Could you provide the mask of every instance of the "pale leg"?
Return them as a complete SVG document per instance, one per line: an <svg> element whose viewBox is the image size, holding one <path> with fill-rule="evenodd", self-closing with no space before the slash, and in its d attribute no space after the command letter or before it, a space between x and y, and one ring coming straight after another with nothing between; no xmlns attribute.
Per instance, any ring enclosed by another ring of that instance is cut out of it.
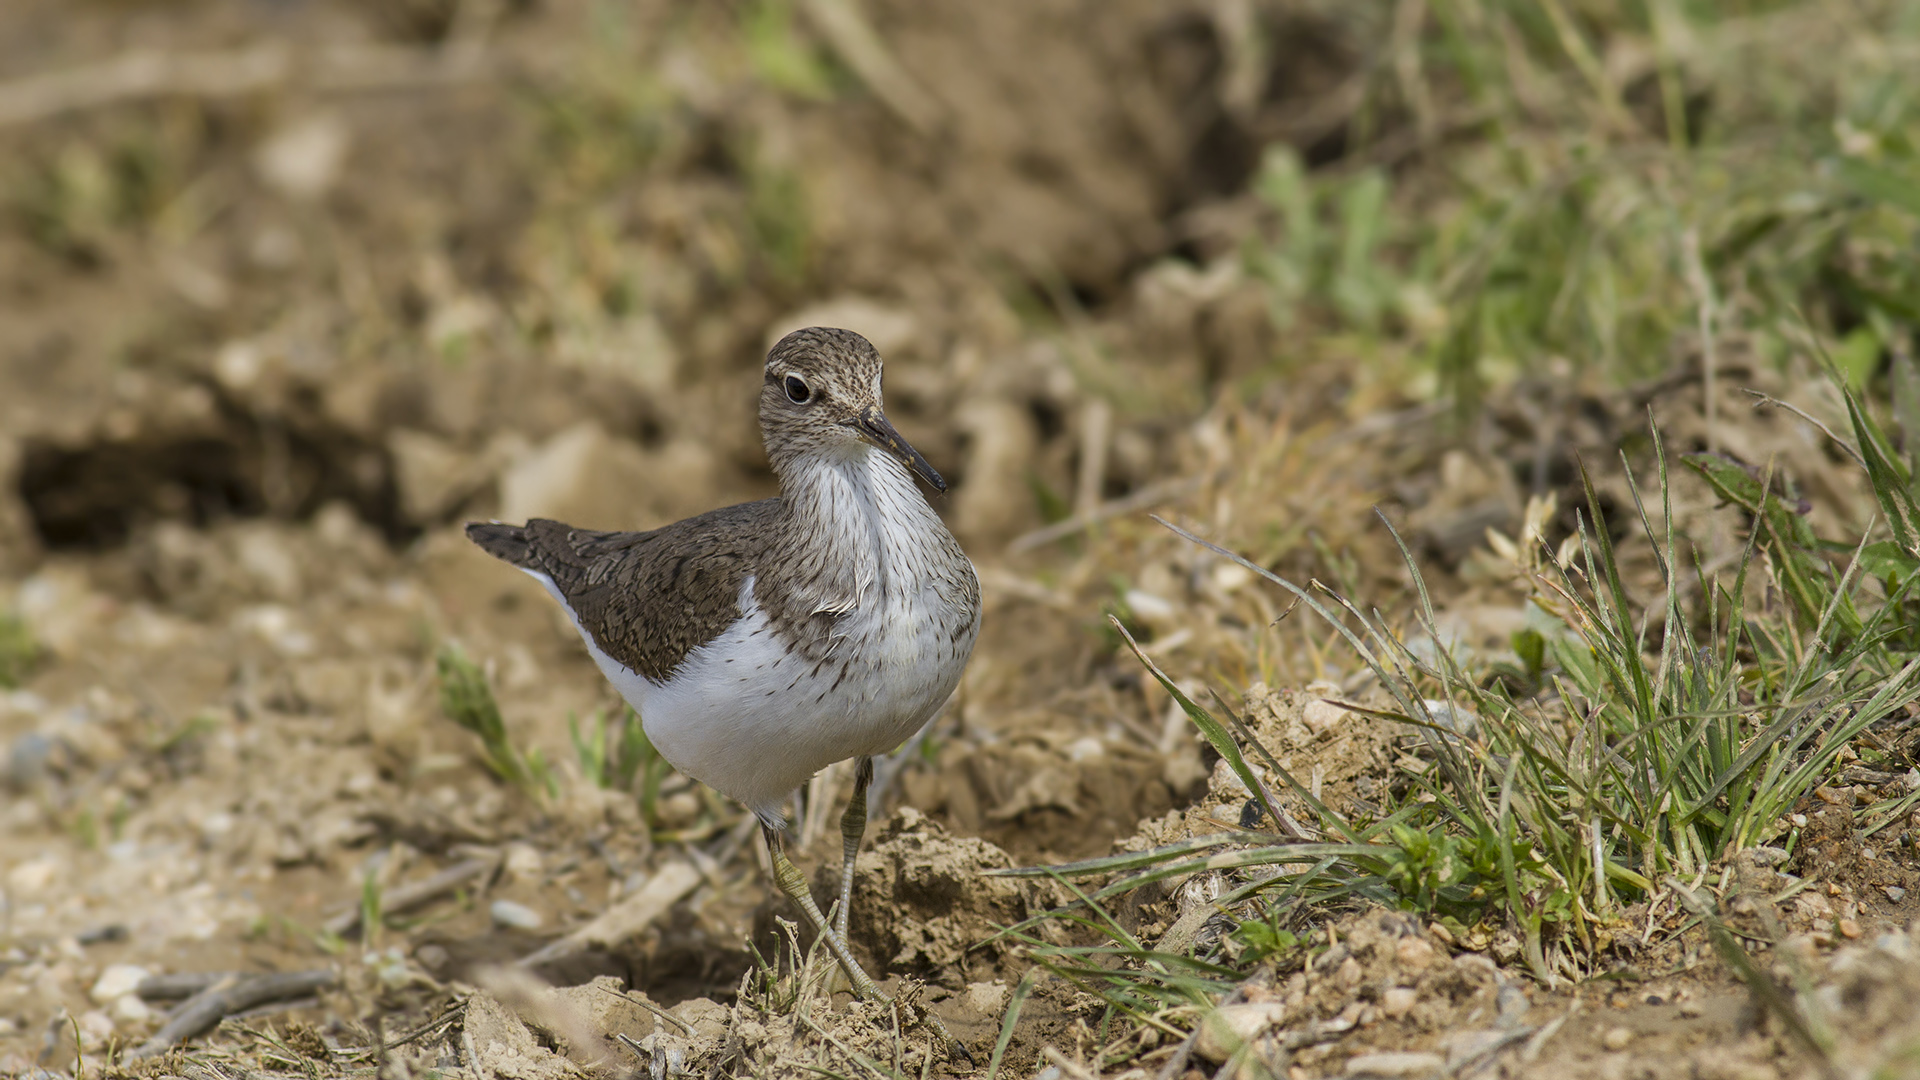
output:
<svg viewBox="0 0 1920 1080"><path fill-rule="evenodd" d="M856 993L864 1000L891 1003L892 999L883 992L853 957L846 941L844 928L847 899L850 894L851 860L849 855L846 876L842 882L841 931L830 927L816 902L804 877L785 853L783 831L762 821L763 835L768 847L775 880L782 892L799 906L819 936L823 938L852 983ZM925 1022L947 1045L953 1058L972 1064L971 1056L936 1015L923 1009ZM871 779L870 761L864 759L857 773L855 801L861 805L859 827L864 830L866 785ZM858 849L859 836L847 837L847 849L850 854ZM848 816L843 817L843 837L851 819L851 807Z"/></svg>
<svg viewBox="0 0 1920 1080"><path fill-rule="evenodd" d="M843 936L830 927L818 906L803 875L784 852L784 837L781 831L763 822L763 835L768 847L775 879L780 889L801 908L818 935L825 939L829 948L848 976L860 997L867 1000L886 1001L890 1000L864 971L853 957Z"/></svg>
<svg viewBox="0 0 1920 1080"><path fill-rule="evenodd" d="M844 859L839 906L836 916L836 930L843 940L850 941L849 924L856 860L867 823L867 794L873 775L872 757L863 756L857 760L853 792L841 823L843 837Z"/></svg>

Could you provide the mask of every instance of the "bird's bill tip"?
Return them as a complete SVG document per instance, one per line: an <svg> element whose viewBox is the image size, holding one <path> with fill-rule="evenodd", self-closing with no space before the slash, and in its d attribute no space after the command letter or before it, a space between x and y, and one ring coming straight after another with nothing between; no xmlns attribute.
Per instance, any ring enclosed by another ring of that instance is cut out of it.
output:
<svg viewBox="0 0 1920 1080"><path fill-rule="evenodd" d="M891 456L939 492L946 493L949 485L927 459L904 438L877 407L868 407L849 425L865 441Z"/></svg>

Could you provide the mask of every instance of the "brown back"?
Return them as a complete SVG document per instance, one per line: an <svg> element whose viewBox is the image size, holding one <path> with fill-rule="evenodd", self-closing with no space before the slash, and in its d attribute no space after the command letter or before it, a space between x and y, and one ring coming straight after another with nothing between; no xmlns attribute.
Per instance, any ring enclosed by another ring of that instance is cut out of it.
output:
<svg viewBox="0 0 1920 1080"><path fill-rule="evenodd" d="M666 681L691 650L714 639L744 614L738 604L743 583L759 566L781 510L781 499L775 498L718 509L647 532L615 532L578 529L550 519L533 519L523 527L494 523L472 523L466 528L470 538L486 551L514 565L548 575L598 647L626 667L657 683Z"/></svg>

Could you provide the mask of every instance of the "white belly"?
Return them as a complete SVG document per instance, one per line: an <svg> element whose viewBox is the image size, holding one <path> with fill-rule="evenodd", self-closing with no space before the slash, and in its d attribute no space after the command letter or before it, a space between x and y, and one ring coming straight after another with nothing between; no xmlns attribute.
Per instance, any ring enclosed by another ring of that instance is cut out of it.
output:
<svg viewBox="0 0 1920 1080"><path fill-rule="evenodd" d="M788 653L754 600L751 577L742 590L743 617L714 640L691 651L669 680L657 684L606 655L575 618L575 625L600 669L638 713L653 745L680 771L747 805L764 819L777 820L785 798L825 765L857 756L883 754L897 747L923 726L952 692L969 657L978 620L957 641L942 630L929 605L941 602L930 590L851 612L841 621L842 641L821 664ZM528 571L563 603L565 599L547 576Z"/></svg>

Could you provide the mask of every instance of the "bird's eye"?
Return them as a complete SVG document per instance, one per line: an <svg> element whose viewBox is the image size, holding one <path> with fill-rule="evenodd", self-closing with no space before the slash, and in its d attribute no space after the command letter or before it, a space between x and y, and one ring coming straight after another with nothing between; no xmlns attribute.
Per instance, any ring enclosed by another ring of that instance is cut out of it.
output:
<svg viewBox="0 0 1920 1080"><path fill-rule="evenodd" d="M790 374L785 377L784 384L784 390L790 400L796 404L805 404L810 400L812 392L806 381L797 375Z"/></svg>

